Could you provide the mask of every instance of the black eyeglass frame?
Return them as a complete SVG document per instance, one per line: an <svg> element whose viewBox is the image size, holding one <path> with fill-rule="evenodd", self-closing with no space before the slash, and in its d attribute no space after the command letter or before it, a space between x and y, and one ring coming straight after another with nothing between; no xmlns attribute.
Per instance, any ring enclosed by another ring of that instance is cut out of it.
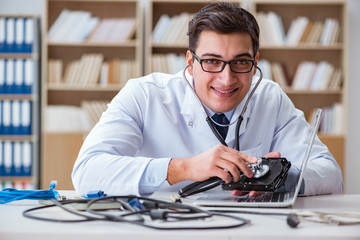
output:
<svg viewBox="0 0 360 240"><path fill-rule="evenodd" d="M196 55L194 51L191 51L195 59L199 62L201 67L204 72L214 73L218 73L223 71L226 65L229 64L229 66L232 72L237 73L247 73L251 72L255 64L255 59L252 60L246 59L241 60L241 61L245 61L253 63L252 64L249 71L242 72L234 71L232 68L232 63L240 60L235 60L226 61L218 59L210 59L212 58L205 59L201 59ZM220 70L216 71L213 71L205 70L203 66L203 62L208 60L214 60L222 62L223 64Z"/></svg>

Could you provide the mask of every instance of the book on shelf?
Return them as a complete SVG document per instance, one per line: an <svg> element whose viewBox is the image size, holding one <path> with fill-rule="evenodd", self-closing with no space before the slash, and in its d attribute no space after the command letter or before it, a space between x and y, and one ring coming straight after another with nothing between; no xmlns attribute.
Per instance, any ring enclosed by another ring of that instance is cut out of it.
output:
<svg viewBox="0 0 360 240"><path fill-rule="evenodd" d="M82 55L80 59L70 61L65 67L63 76L62 73L62 66L63 64L61 60L49 59L48 70L48 82L51 84L60 84L82 86L94 86L99 85L104 87L113 84L122 87L127 81L129 79L137 76L137 67L134 60L119 59L115 59L104 61L104 56L101 54L92 54L88 53Z"/></svg>
<svg viewBox="0 0 360 240"><path fill-rule="evenodd" d="M44 131L48 133L59 133L82 132L88 132L91 128L91 124L89 119L86 113L80 106L60 105L48 105L45 111L45 118ZM64 116L68 116L65 119Z"/></svg>
<svg viewBox="0 0 360 240"><path fill-rule="evenodd" d="M261 59L258 61L258 65L261 70L263 74L263 78L269 79L274 81L278 83L283 89L285 89L290 86L290 81L288 73L285 64L283 64L279 62L271 62L265 59ZM256 76L260 77L259 71L257 71Z"/></svg>
<svg viewBox="0 0 360 240"><path fill-rule="evenodd" d="M192 18L193 14L183 12L183 13L171 17L165 14L161 15L153 30L152 35L152 39L153 43L170 43L183 44L187 44L187 26L190 19Z"/></svg>
<svg viewBox="0 0 360 240"><path fill-rule="evenodd" d="M92 13L85 11L74 11L66 9L63 9L59 15L51 26L48 32L48 40L51 42L80 42L84 41L93 30L100 20L96 17L92 17Z"/></svg>
<svg viewBox="0 0 360 240"><path fill-rule="evenodd" d="M131 39L134 36L136 28L135 19L133 18L113 18L111 19L102 19L99 24L95 29L90 35L87 41L92 42L124 42Z"/></svg>
<svg viewBox="0 0 360 240"><path fill-rule="evenodd" d="M256 17L260 26L261 32L260 39L260 43L265 43L269 44L280 45L284 44L285 38L285 31L283 25L282 20L280 16L274 12L271 11L267 13L263 12L257 12Z"/></svg>
<svg viewBox="0 0 360 240"><path fill-rule="evenodd" d="M321 90L338 90L341 88L342 80L342 73L341 69L335 67L331 64L325 61L320 61L319 63L308 61L303 61L297 66L293 81L291 87L296 90L312 90L316 91Z"/></svg>
<svg viewBox="0 0 360 240"><path fill-rule="evenodd" d="M255 14L261 30L260 41L261 44L284 45L295 46L301 44L307 45L316 44L320 44L326 46L332 45L341 42L341 32L339 20L334 18L326 18L322 21L319 20L315 21L310 21L308 17L304 16L298 16L292 20L289 28L286 33L282 21L281 16L272 11L266 12L259 12Z"/></svg>
<svg viewBox="0 0 360 240"><path fill-rule="evenodd" d="M323 112L321 121L320 123L319 132L327 134L332 134L337 135L342 134L344 133L343 124L343 106L341 103L335 102L337 103L334 103L329 106L322 107ZM315 108L310 110L310 111L307 115L307 121L310 123L314 121L316 113L316 109Z"/></svg>
<svg viewBox="0 0 360 240"><path fill-rule="evenodd" d="M114 85L118 85L119 87L123 87L126 83L128 79L135 77L136 77L136 65L134 60L117 59L113 59L107 61L103 63L101 67L100 80L99 82L100 86Z"/></svg>
<svg viewBox="0 0 360 240"><path fill-rule="evenodd" d="M81 106L84 110L89 118L91 126L95 126L95 125L99 120L103 112L107 109L108 101L93 100L91 101L83 101L81 102Z"/></svg>
<svg viewBox="0 0 360 240"><path fill-rule="evenodd" d="M152 62L152 72L160 72L174 74L181 70L185 67L186 59L185 54L180 54L171 53L167 54L153 54L151 64Z"/></svg>

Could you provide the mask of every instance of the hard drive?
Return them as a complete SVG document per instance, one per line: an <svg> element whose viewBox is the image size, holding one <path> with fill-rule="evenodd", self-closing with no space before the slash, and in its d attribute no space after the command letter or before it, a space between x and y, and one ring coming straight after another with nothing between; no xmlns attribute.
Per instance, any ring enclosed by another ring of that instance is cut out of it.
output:
<svg viewBox="0 0 360 240"><path fill-rule="evenodd" d="M232 182L228 183L222 182L222 190L230 190L251 191L253 190L261 192L272 192L281 187L287 178L287 174L292 164L285 158L259 158L258 163L254 165L248 166L253 170L254 174L254 178L247 178L243 173L238 182Z"/></svg>

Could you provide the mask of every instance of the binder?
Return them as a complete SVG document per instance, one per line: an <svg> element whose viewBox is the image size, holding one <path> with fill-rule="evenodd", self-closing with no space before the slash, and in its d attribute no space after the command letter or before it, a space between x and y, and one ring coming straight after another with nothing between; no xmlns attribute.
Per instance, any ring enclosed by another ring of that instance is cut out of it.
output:
<svg viewBox="0 0 360 240"><path fill-rule="evenodd" d="M21 111L20 106L20 101L18 100L13 100L12 103L11 108L12 117L11 121L12 129L11 127L12 131L11 134L16 135L17 135L21 134L20 121L21 120L20 117L21 117L20 115Z"/></svg>
<svg viewBox="0 0 360 240"><path fill-rule="evenodd" d="M17 141L13 142L13 171L12 175L15 176L21 176L22 174L22 146L21 142Z"/></svg>
<svg viewBox="0 0 360 240"><path fill-rule="evenodd" d="M14 52L16 48L15 47L15 22L14 18L6 18L6 23L5 27L6 31L5 38L5 52Z"/></svg>
<svg viewBox="0 0 360 240"><path fill-rule="evenodd" d="M5 91L5 59L0 58L0 94L4 93Z"/></svg>
<svg viewBox="0 0 360 240"><path fill-rule="evenodd" d="M0 53L3 52L5 52L5 37L6 33L5 28L5 19L4 17L0 17Z"/></svg>
<svg viewBox="0 0 360 240"><path fill-rule="evenodd" d="M35 64L35 60L30 59L26 59L24 63L24 78L23 93L29 94L33 92L33 86L35 77L35 69L36 65Z"/></svg>
<svg viewBox="0 0 360 240"><path fill-rule="evenodd" d="M24 52L24 41L25 25L24 18L15 18L15 37L14 52L18 52L19 53Z"/></svg>
<svg viewBox="0 0 360 240"><path fill-rule="evenodd" d="M24 141L22 145L22 166L23 170L22 172L23 176L30 176L32 172L32 143L28 141Z"/></svg>
<svg viewBox="0 0 360 240"><path fill-rule="evenodd" d="M4 134L3 133L3 102L4 101L0 100L0 135ZM0 158L2 157L0 154Z"/></svg>
<svg viewBox="0 0 360 240"><path fill-rule="evenodd" d="M13 172L12 170L13 164L13 145L11 141L5 141L4 144L4 176L11 176Z"/></svg>
<svg viewBox="0 0 360 240"><path fill-rule="evenodd" d="M19 134L26 135L30 135L31 133L31 102L28 100L22 100L21 103L21 115L20 113L21 119L21 129L19 132Z"/></svg>
<svg viewBox="0 0 360 240"><path fill-rule="evenodd" d="M37 32L36 31L36 19L34 18L25 18L24 37L24 43L23 52L27 53L31 53L35 51L34 45Z"/></svg>
<svg viewBox="0 0 360 240"><path fill-rule="evenodd" d="M6 67L5 84L5 93L13 93L14 89L14 60L12 59L7 59L6 62Z"/></svg>
<svg viewBox="0 0 360 240"><path fill-rule="evenodd" d="M0 176L3 176L4 174L4 155L3 146L3 142L4 141L0 140ZM1 182L0 184L0 190L1 188Z"/></svg>
<svg viewBox="0 0 360 240"><path fill-rule="evenodd" d="M13 92L16 93L20 94L24 92L24 59L16 59L15 61L15 65L14 90Z"/></svg>
<svg viewBox="0 0 360 240"><path fill-rule="evenodd" d="M2 113L3 121L3 130L2 134L6 135L10 135L12 131L11 130L11 101L9 100L3 100L2 105L2 109L3 109Z"/></svg>

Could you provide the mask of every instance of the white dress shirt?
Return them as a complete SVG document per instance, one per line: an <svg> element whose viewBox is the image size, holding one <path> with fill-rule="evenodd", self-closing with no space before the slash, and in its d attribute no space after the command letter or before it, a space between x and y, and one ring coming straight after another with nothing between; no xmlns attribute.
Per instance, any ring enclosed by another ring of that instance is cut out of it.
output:
<svg viewBox="0 0 360 240"><path fill-rule="evenodd" d="M102 190L106 193L119 195L130 194L144 194L153 192L170 186L166 179L169 161L173 158L192 157L220 144L208 126L204 109L183 75L181 71L175 75L155 73L141 78L129 80L125 86L110 103L107 110L102 114L100 120L88 135L81 149L73 169L72 177L76 192L82 195L92 190ZM306 150L311 127L306 121L302 112L296 109L290 99L276 83L270 80L263 79L251 99L244 115L244 119L240 128L240 151L253 156L260 157L272 151L278 151L292 163L286 183L289 187L294 184L294 176L300 167L301 161ZM326 146L316 137L304 177L304 195L338 193L343 193L343 186L341 170ZM236 123L230 126L225 140L229 147L235 148L235 131ZM230 123L237 119L242 110L247 96L234 111ZM178 189L191 182L185 181L175 185ZM256 84L257 77L253 78L252 88Z"/></svg>

